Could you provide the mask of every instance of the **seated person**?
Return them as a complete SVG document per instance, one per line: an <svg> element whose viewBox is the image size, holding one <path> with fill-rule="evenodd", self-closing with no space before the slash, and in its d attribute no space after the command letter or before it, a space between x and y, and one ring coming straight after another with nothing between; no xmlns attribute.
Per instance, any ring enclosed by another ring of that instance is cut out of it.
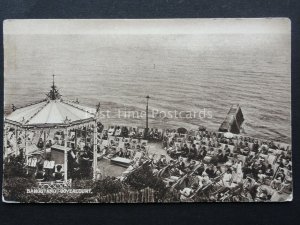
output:
<svg viewBox="0 0 300 225"><path fill-rule="evenodd" d="M203 172L202 175L202 186L205 186L211 183L211 181L207 173L205 172Z"/></svg>
<svg viewBox="0 0 300 225"><path fill-rule="evenodd" d="M214 173L213 174L212 178L215 178L221 175L222 174L221 167L219 166L213 166Z"/></svg>
<svg viewBox="0 0 300 225"><path fill-rule="evenodd" d="M279 188L278 192L280 195L285 189L289 188L288 192L289 191L292 191L292 174L290 171L290 174L288 174L281 185L280 190Z"/></svg>
<svg viewBox="0 0 300 225"><path fill-rule="evenodd" d="M44 177L43 181L53 181L53 177L54 179L53 174L53 169L45 169Z"/></svg>
<svg viewBox="0 0 300 225"><path fill-rule="evenodd" d="M63 175L61 171L62 167L61 165L57 165L56 167L56 171L54 175L54 179L57 181L62 181L63 179Z"/></svg>
<svg viewBox="0 0 300 225"><path fill-rule="evenodd" d="M248 156L250 152L250 148L248 147L243 148L245 149L241 149L242 156L243 155Z"/></svg>
<svg viewBox="0 0 300 225"><path fill-rule="evenodd" d="M262 170L259 170L257 175L258 179L258 182L263 183L265 178L267 177L266 174L263 173Z"/></svg>
<svg viewBox="0 0 300 225"><path fill-rule="evenodd" d="M188 144L184 144L181 150L183 156L187 156L189 153L189 149L187 145Z"/></svg>
<svg viewBox="0 0 300 225"><path fill-rule="evenodd" d="M217 160L219 160L218 156L214 151L211 156L211 158L210 163L214 165L217 165L219 161Z"/></svg>
<svg viewBox="0 0 300 225"><path fill-rule="evenodd" d="M161 157L157 164L158 168L161 169L166 166L167 166L166 156L165 158L165 156L161 156Z"/></svg>
<svg viewBox="0 0 300 225"><path fill-rule="evenodd" d="M212 156L214 152L214 148L212 147L208 149L210 150L207 151L207 155L211 156L211 154Z"/></svg>
<svg viewBox="0 0 300 225"><path fill-rule="evenodd" d="M129 131L127 127L124 127L120 130L122 130L121 133L122 136L124 137L128 137Z"/></svg>
<svg viewBox="0 0 300 225"><path fill-rule="evenodd" d="M243 185L244 189L248 191L250 195L253 200L256 198L257 188L259 185L252 177L248 176L246 179L246 180Z"/></svg>
<svg viewBox="0 0 300 225"><path fill-rule="evenodd" d="M230 188L232 188L234 186L232 182L232 169L230 168L228 168L225 173L222 179L222 181L225 187Z"/></svg>
<svg viewBox="0 0 300 225"><path fill-rule="evenodd" d="M230 149L227 144L226 144L224 148L224 152L227 152L227 150L230 154Z"/></svg>
<svg viewBox="0 0 300 225"><path fill-rule="evenodd" d="M178 168L179 170L184 171L186 167L185 163L184 162L182 157L179 157Z"/></svg>
<svg viewBox="0 0 300 225"><path fill-rule="evenodd" d="M114 133L115 128L113 126L111 127L110 127L108 131L108 135L112 136Z"/></svg>
<svg viewBox="0 0 300 225"><path fill-rule="evenodd" d="M201 176L204 171L205 171L205 167L204 163L201 162L198 168L196 169L195 174Z"/></svg>
<svg viewBox="0 0 300 225"><path fill-rule="evenodd" d="M281 185L283 182L285 178L284 170L281 169L277 174L275 178L275 179L272 180L270 184L271 188L278 190L280 190Z"/></svg>
<svg viewBox="0 0 300 225"><path fill-rule="evenodd" d="M242 154L241 150L238 146L234 146L233 153L236 154Z"/></svg>
<svg viewBox="0 0 300 225"><path fill-rule="evenodd" d="M198 160L203 160L206 155L207 155L207 151L205 146L203 146L200 152L198 158L200 159Z"/></svg>
<svg viewBox="0 0 300 225"><path fill-rule="evenodd" d="M118 126L115 132L115 136L120 136L121 134L121 128L119 127Z"/></svg>
<svg viewBox="0 0 300 225"><path fill-rule="evenodd" d="M263 145L261 148L261 153L265 155L269 154L268 153L268 147L267 149L266 145Z"/></svg>
<svg viewBox="0 0 300 225"><path fill-rule="evenodd" d="M53 141L49 140L46 145L46 148L50 148L52 146L52 142Z"/></svg>
<svg viewBox="0 0 300 225"><path fill-rule="evenodd" d="M187 187L182 190L180 190L180 201L184 202L188 200L193 194L197 189L198 187L198 185L194 183L191 188Z"/></svg>
<svg viewBox="0 0 300 225"><path fill-rule="evenodd" d="M216 166L214 166L211 164L210 164L205 171L209 178L214 178L215 176L214 171L214 167Z"/></svg>
<svg viewBox="0 0 300 225"><path fill-rule="evenodd" d="M272 195L267 188L260 186L257 187L256 197L256 201L266 201L271 199Z"/></svg>
<svg viewBox="0 0 300 225"><path fill-rule="evenodd" d="M35 179L39 180L43 180L44 178L43 165L39 164L37 164L37 171L35 175Z"/></svg>
<svg viewBox="0 0 300 225"><path fill-rule="evenodd" d="M195 144L192 144L192 145L189 152L187 156L189 159L195 159L195 158L197 155L197 149Z"/></svg>
<svg viewBox="0 0 300 225"><path fill-rule="evenodd" d="M268 164L267 168L265 172L266 176L269 177L273 177L274 173L274 171L271 164Z"/></svg>
<svg viewBox="0 0 300 225"><path fill-rule="evenodd" d="M37 144L37 146L40 150L41 149L44 147L44 143L42 138L40 138Z"/></svg>
<svg viewBox="0 0 300 225"><path fill-rule="evenodd" d="M219 163L223 163L227 161L228 160L225 160L223 153L221 149L218 150L217 158Z"/></svg>
<svg viewBox="0 0 300 225"><path fill-rule="evenodd" d="M120 157L125 157L125 155L126 155L124 150L121 148L120 147L120 151L116 154Z"/></svg>
<svg viewBox="0 0 300 225"><path fill-rule="evenodd" d="M196 161L195 160L191 160L186 169L186 172L190 172L194 170L196 163Z"/></svg>
<svg viewBox="0 0 300 225"><path fill-rule="evenodd" d="M258 153L259 149L259 145L257 140L256 139L252 147L252 151L256 153Z"/></svg>

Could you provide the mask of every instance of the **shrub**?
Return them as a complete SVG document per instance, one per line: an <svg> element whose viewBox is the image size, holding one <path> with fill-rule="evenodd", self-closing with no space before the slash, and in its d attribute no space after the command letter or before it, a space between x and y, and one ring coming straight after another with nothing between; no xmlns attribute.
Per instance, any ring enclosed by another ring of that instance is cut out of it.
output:
<svg viewBox="0 0 300 225"><path fill-rule="evenodd" d="M34 202L37 200L35 196L28 194L27 193L26 189L34 188L38 186L35 180L29 178L19 177L13 177L11 178L5 178L3 181L3 196L6 201L30 202Z"/></svg>

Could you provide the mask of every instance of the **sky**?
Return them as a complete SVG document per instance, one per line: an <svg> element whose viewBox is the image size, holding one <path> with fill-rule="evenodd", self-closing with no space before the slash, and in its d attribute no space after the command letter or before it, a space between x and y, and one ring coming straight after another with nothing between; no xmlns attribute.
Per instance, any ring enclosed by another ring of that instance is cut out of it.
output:
<svg viewBox="0 0 300 225"><path fill-rule="evenodd" d="M53 19L49 20L43 19L27 20L4 20L4 34L72 34L132 34L136 35L153 34L201 34L205 33L210 34L250 34L255 33L270 34L274 33L283 34L289 34L291 31L291 21L287 18L249 18L227 19L221 18L223 19L109 19L86 19L82 20L74 19L67 19L63 20Z"/></svg>

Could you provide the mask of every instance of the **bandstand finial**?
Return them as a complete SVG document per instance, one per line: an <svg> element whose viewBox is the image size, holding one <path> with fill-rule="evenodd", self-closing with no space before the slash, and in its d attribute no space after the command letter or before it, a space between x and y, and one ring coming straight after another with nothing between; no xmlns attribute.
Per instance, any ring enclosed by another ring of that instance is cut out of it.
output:
<svg viewBox="0 0 300 225"><path fill-rule="evenodd" d="M54 79L55 75L53 73L52 77L53 75L53 84L52 84L50 92L47 94L48 98L52 99L50 100L55 100L60 98L61 96L59 93L57 88L56 88Z"/></svg>

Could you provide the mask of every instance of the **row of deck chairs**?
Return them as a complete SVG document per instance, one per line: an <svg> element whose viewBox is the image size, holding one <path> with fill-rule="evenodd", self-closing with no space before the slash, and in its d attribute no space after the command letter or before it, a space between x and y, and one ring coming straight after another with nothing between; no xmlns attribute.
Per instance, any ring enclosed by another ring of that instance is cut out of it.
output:
<svg viewBox="0 0 300 225"><path fill-rule="evenodd" d="M110 126L109 128L104 130L105 131L107 131L107 135L110 136L114 136L119 137L117 136L124 137L130 137L143 138L144 136L144 128L136 127L117 126L116 126Z"/></svg>
<svg viewBox="0 0 300 225"><path fill-rule="evenodd" d="M272 165L273 170L277 172L279 166L277 162L279 156L282 151L283 150L273 150L269 149L270 151L266 154L259 154L259 157L267 162L267 163ZM179 142L175 142L174 146L179 149L186 143L189 148L192 144L188 142L184 142L184 138L177 138L177 141L179 140ZM212 147L201 145L201 141L194 140L194 143L199 151L202 147L206 147L206 149L211 149ZM213 148L214 150L214 154L217 154L220 149L221 149L223 154L225 154L224 150L226 145L226 144L221 143L219 148ZM244 165L246 158L246 156L245 155L237 154L236 157L243 162ZM204 162L209 163L210 161L210 156L208 155L204 158ZM233 154L234 146L232 145L227 145L230 150L231 154ZM256 153L250 150L249 155L255 156ZM261 145L260 149L259 147L259 152L261 152L261 148L265 145ZM229 157L229 161L233 159L232 157ZM285 167L286 173L287 175L288 171ZM275 172L274 176L274 178L276 174Z"/></svg>
<svg viewBox="0 0 300 225"><path fill-rule="evenodd" d="M130 147L129 148L135 149L138 147L142 147L142 146L146 147L148 144L148 140L141 139L127 138L117 137L111 136L106 140L101 140L100 144L105 147L106 146L115 146L119 147L124 148L126 144Z"/></svg>
<svg viewBox="0 0 300 225"><path fill-rule="evenodd" d="M148 152L149 150L148 141L143 139L139 140L140 139L127 138L111 136L106 140L101 140L97 143L100 145L100 149L104 149L105 147L109 149L115 148L115 154L122 150L126 149L129 151L131 151L131 158L133 158L136 152L137 151L141 151Z"/></svg>
<svg viewBox="0 0 300 225"><path fill-rule="evenodd" d="M115 126L111 126L107 129L104 129L102 137L103 136L105 136L105 133L108 136L125 137L129 137L132 138L141 139L145 137L145 128L139 127L116 126ZM163 130L161 129L153 128L149 128L148 132L148 136L147 139L153 141L159 141L162 139L163 135Z"/></svg>
<svg viewBox="0 0 300 225"><path fill-rule="evenodd" d="M248 144L251 146L254 144L248 140L253 138L245 136L241 136L237 135L238 136L235 136L232 140L235 145L240 143L241 142L245 142L245 138L246 139ZM284 151L291 150L291 145L285 143L274 141L273 140L273 144L276 146L278 146L278 149ZM271 142L263 139L254 138L257 140L259 145L264 145L268 146L267 143ZM224 133L221 133L221 137L224 138Z"/></svg>

